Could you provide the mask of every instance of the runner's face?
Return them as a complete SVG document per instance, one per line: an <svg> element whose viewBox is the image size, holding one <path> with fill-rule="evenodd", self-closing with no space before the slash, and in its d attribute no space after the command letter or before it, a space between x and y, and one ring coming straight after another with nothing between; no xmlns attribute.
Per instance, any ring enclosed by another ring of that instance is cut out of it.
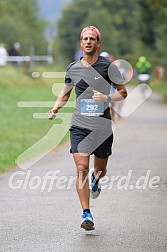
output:
<svg viewBox="0 0 167 252"><path fill-rule="evenodd" d="M96 53L97 49L98 46L100 42L97 41L97 36L95 32L90 30L85 32L84 31L83 36L81 42L81 47L83 51L86 55L94 55Z"/></svg>

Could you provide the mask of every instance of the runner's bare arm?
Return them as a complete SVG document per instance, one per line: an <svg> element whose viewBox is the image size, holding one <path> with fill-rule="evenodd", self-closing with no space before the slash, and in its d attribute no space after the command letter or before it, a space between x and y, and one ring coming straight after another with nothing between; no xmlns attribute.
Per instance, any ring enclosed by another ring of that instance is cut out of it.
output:
<svg viewBox="0 0 167 252"><path fill-rule="evenodd" d="M127 96L127 91L125 85L122 85L118 84L120 85L115 85L117 90L118 91L109 95L111 97L112 101L119 101L124 100Z"/></svg>
<svg viewBox="0 0 167 252"><path fill-rule="evenodd" d="M48 118L51 119L55 118L56 114L60 108L61 108L65 105L69 98L72 90L72 87L70 87L65 84L64 87L60 93L55 103L53 108L49 111L48 112Z"/></svg>

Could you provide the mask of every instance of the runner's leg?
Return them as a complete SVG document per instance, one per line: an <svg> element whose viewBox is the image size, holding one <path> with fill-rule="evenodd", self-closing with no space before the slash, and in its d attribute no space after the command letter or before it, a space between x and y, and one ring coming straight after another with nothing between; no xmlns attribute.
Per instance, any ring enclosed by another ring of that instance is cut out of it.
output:
<svg viewBox="0 0 167 252"><path fill-rule="evenodd" d="M95 177L97 173L98 174L98 172L102 172L100 173L99 174L100 174L99 178L101 178L105 176L107 171L106 166L107 166L108 158L109 157L105 158L99 158L95 156L94 157L94 167Z"/></svg>
<svg viewBox="0 0 167 252"><path fill-rule="evenodd" d="M81 205L83 209L89 208L90 193L89 186L88 176L89 168L89 156L85 156L80 154L81 153L73 153L73 157L76 165L77 173L76 188L80 201Z"/></svg>

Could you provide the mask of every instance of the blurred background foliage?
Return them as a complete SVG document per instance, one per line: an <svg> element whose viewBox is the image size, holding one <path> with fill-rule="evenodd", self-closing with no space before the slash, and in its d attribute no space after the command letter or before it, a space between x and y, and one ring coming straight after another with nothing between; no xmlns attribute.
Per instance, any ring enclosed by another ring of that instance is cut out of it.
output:
<svg viewBox="0 0 167 252"><path fill-rule="evenodd" d="M79 48L79 35L82 28L88 25L95 25L101 30L102 38L102 42L101 51L107 51L117 58L123 58L130 61L132 66L140 55L146 55L153 64L167 66L167 52L166 48L167 38L167 0L161 0L157 1L153 0L116 0L98 0L94 1L88 0L73 0L70 4L66 5L62 12L61 17L55 23L56 36L53 39L53 48L52 52L55 60L61 63L67 63L74 59L74 54ZM31 47L35 48L35 54L47 54L47 42L44 35L46 30L47 22L43 20L39 14L38 0L0 0L0 42L4 42L8 49L14 42L19 41L22 47L22 54L29 54Z"/></svg>
<svg viewBox="0 0 167 252"><path fill-rule="evenodd" d="M41 54L46 53L46 46L47 44L43 35L45 27L45 22L37 17L39 16L37 1L35 0L28 0L30 1L24 0L0 0L0 42L4 43L8 50L16 41L20 42L21 46L21 51L22 55L30 55L30 48L34 46L36 54Z"/></svg>
<svg viewBox="0 0 167 252"><path fill-rule="evenodd" d="M126 0L128 1L120 0L115 1L113 0L98 0L94 1L86 0L74 0L72 4L69 5L63 10L62 15L57 24L58 30L58 34L57 38L61 41L60 50L63 56L71 60L79 45L79 34L82 28L86 25L95 25L101 30L102 38L102 45L101 50L110 52L112 54L117 58L123 58L129 60L133 64L140 55L144 55L150 59L155 64L166 66L167 50L164 48L167 41L167 0L162 0L158 1L152 0Z"/></svg>

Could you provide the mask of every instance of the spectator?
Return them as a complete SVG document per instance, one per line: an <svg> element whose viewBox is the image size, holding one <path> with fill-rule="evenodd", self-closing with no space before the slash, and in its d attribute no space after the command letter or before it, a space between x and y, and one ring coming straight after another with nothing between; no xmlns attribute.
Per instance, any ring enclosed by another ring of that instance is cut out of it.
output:
<svg viewBox="0 0 167 252"><path fill-rule="evenodd" d="M103 53L102 51L99 55L106 58L107 59L111 60L112 62L116 60L116 58L112 55L105 51Z"/></svg>
<svg viewBox="0 0 167 252"><path fill-rule="evenodd" d="M0 46L0 67L4 67L6 65L7 61L8 52L7 51L5 47L4 48L4 44L1 43Z"/></svg>
<svg viewBox="0 0 167 252"><path fill-rule="evenodd" d="M10 49L8 53L9 53L9 56L20 56L20 52L21 46L19 42L15 42L11 48ZM12 61L12 63L16 65L17 63L18 65L18 61Z"/></svg>
<svg viewBox="0 0 167 252"><path fill-rule="evenodd" d="M155 74L155 78L158 80L160 80L164 79L165 74L165 70L164 67L160 66L156 66L154 72Z"/></svg>
<svg viewBox="0 0 167 252"><path fill-rule="evenodd" d="M21 46L19 42L15 42L17 43L14 43L12 47L10 48L9 52L9 56L19 56L20 54L20 50Z"/></svg>
<svg viewBox="0 0 167 252"><path fill-rule="evenodd" d="M101 52L99 55L107 59L110 59L110 54L109 53L104 51L105 52Z"/></svg>
<svg viewBox="0 0 167 252"><path fill-rule="evenodd" d="M149 84L150 79L151 75L150 77L151 68L151 64L147 59L146 57L142 56L140 56L136 64L136 69L137 77L139 81L139 83L145 83Z"/></svg>
<svg viewBox="0 0 167 252"><path fill-rule="evenodd" d="M142 56L140 56L136 64L136 69L138 74L150 74L151 68L151 64L147 59L146 57Z"/></svg>

